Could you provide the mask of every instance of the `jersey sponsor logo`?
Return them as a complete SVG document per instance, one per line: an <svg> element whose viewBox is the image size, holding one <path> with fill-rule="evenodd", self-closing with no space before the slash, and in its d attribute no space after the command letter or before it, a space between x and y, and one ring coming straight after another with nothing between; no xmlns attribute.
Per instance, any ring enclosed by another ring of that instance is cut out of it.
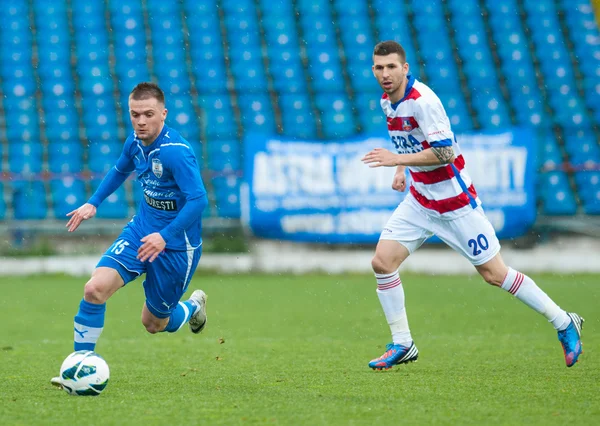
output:
<svg viewBox="0 0 600 426"><path fill-rule="evenodd" d="M159 158L153 158L152 161L152 171L157 178L161 178L163 174L163 166Z"/></svg>
<svg viewBox="0 0 600 426"><path fill-rule="evenodd" d="M175 200L159 200L151 197L144 193L144 199L147 204L151 207L159 210L170 211L177 211L177 205Z"/></svg>

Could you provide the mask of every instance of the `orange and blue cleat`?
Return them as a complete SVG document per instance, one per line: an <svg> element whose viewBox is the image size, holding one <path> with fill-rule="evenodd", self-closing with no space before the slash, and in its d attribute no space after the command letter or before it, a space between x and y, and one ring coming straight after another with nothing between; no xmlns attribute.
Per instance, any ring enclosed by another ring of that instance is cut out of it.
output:
<svg viewBox="0 0 600 426"><path fill-rule="evenodd" d="M582 352L581 332L584 320L584 319L577 314L573 313L566 313L571 318L571 322L566 329L558 332L558 338L563 348L566 363L567 367L571 367L577 362L579 357Z"/></svg>
<svg viewBox="0 0 600 426"><path fill-rule="evenodd" d="M417 348L413 342L409 347L398 344L389 343L386 347L386 352L381 356L369 362L369 367L375 370L389 369L396 365L417 361L418 356L418 352Z"/></svg>

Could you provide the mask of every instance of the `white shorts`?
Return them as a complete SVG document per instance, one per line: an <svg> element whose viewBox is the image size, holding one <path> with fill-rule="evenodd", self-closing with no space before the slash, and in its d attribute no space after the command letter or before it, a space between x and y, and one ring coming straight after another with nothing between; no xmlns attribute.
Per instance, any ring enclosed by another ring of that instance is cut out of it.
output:
<svg viewBox="0 0 600 426"><path fill-rule="evenodd" d="M500 250L500 244L493 227L487 218L482 208L478 207L468 214L452 220L444 220L430 216L421 210L407 197L397 208L388 221L380 236L380 240L394 240L405 246L411 254L420 247L426 239L433 235L437 236L448 245L468 259L473 265L477 266L485 263L492 259Z"/></svg>

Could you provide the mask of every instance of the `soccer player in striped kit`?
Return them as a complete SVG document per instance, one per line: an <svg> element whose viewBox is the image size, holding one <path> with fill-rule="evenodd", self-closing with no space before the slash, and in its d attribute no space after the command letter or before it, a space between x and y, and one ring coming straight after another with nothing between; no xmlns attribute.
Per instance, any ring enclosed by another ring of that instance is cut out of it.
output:
<svg viewBox="0 0 600 426"><path fill-rule="evenodd" d="M377 283L377 293L392 333L393 342L387 345L385 353L368 364L371 369L388 369L395 365L415 361L419 355L410 333L405 307L405 296L397 268L433 234L470 260L487 283L506 290L528 306L546 317L558 332L558 337L563 348L567 367L575 365L582 351L580 335L583 319L578 314L565 312L542 291L530 277L505 265L500 254L500 244L493 228L485 215L450 125L449 120L440 100L431 89L411 76L404 49L394 41L384 41L375 46L373 56L373 72L384 93L381 99L381 106L387 117L388 130L397 154L378 147L365 155L362 161L373 167L397 167L392 189L400 191L406 190L405 169L409 170L412 180L407 196L394 212L381 234L372 263Z"/></svg>

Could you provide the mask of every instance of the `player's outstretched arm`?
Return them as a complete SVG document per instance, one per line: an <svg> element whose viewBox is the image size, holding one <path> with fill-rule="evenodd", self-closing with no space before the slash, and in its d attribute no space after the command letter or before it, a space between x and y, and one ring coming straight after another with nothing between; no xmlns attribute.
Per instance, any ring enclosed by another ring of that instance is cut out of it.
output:
<svg viewBox="0 0 600 426"><path fill-rule="evenodd" d="M431 147L431 149L426 149L420 152L412 154L395 154L383 148L376 148L365 155L362 159L363 162L371 167L376 167L413 166L417 167L424 166L431 166L443 164L449 164L453 162L455 158L454 152L451 146L443 146L439 147Z"/></svg>
<svg viewBox="0 0 600 426"><path fill-rule="evenodd" d="M96 215L97 210L95 206L91 204L87 203L77 209L70 212L66 215L70 218L66 225L68 232L74 232L79 226L83 220L90 219Z"/></svg>

